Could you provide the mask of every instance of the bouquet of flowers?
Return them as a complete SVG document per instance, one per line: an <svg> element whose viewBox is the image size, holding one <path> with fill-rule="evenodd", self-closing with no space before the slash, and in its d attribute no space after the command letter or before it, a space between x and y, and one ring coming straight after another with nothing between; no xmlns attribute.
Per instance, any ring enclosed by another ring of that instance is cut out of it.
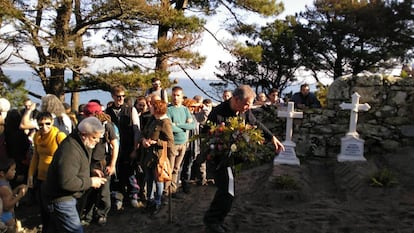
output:
<svg viewBox="0 0 414 233"><path fill-rule="evenodd" d="M210 122L206 122L210 129L206 135L202 135L201 141L203 152L207 154L207 160L212 160L219 156L229 156L233 155L235 159L246 161L254 161L258 152L262 149L264 141L263 132L255 126L250 125L245 123L244 119L237 117L230 117L227 121L217 125Z"/></svg>

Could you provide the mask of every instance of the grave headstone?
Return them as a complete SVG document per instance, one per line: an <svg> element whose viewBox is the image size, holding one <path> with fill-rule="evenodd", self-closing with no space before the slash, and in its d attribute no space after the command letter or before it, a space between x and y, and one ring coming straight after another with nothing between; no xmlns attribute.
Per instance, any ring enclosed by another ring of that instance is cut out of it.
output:
<svg viewBox="0 0 414 233"><path fill-rule="evenodd" d="M369 103L361 104L359 102L360 95L356 92L352 95L352 103L343 103L340 105L341 109L346 110L351 110L350 118L349 131L345 137L341 138L341 150L338 156L338 162L351 161L366 161L364 154L364 140L360 139L358 134L356 128L358 117L358 111L369 111L370 107Z"/></svg>
<svg viewBox="0 0 414 233"><path fill-rule="evenodd" d="M294 103L292 102L288 102L287 111L278 111L278 117L283 117L287 119L286 124L286 132L285 141L282 142L285 148L285 151L281 151L275 158L273 164L274 162L274 165L278 164L299 165L300 165L300 162L296 155L295 150L296 144L292 141L293 129L292 130L293 123L293 119L296 118L303 118L303 113L301 112L295 112L294 109Z"/></svg>

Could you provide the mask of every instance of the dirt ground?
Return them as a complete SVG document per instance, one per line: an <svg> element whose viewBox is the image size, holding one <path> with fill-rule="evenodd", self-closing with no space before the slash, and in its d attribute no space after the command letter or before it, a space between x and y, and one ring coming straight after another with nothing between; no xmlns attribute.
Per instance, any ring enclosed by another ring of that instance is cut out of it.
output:
<svg viewBox="0 0 414 233"><path fill-rule="evenodd" d="M232 209L225 222L225 226L231 232L241 232L316 233L391 233L414 233L414 157L413 148L404 148L397 152L375 159L370 159L365 163L337 163L335 159L309 159L302 161L300 167L268 164L245 171L236 177L236 196ZM145 213L143 209L134 209L128 205L121 211L111 210L107 225L103 227L93 224L85 228L86 233L113 233L117 232L130 233L144 232L195 233L205 232L202 220L203 215L213 197L216 188L212 185L206 186L193 185L190 194L186 194L183 199L173 199L171 206L166 205L158 215L152 216ZM37 232L36 225L40 222L36 206L27 207L22 206L16 209L16 214L21 221L27 232ZM398 183L392 187L382 188L371 186L369 180L373 172L380 170L385 167L392 171ZM292 178L299 189L295 190L281 189L275 179L288 176ZM172 210L172 223L168 214L169 206Z"/></svg>

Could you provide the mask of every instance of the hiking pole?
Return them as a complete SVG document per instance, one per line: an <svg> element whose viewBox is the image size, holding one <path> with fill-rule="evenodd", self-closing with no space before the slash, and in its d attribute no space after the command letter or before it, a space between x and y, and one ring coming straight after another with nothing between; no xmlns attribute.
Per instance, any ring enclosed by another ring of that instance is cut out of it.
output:
<svg viewBox="0 0 414 233"><path fill-rule="evenodd" d="M171 189L171 185L169 185L168 190L168 216L169 222L171 225L173 221L172 220L172 204Z"/></svg>

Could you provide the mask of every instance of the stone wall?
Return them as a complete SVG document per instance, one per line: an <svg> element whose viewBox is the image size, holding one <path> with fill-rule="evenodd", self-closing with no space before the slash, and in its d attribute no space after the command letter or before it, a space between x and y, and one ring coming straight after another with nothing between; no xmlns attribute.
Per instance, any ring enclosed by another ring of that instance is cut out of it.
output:
<svg viewBox="0 0 414 233"><path fill-rule="evenodd" d="M296 154L300 157L314 156L319 157L336 157L340 151L341 138L349 131L350 110L342 110L339 106L342 102L351 103L353 93L357 92L361 95L360 104L368 103L371 107L370 111L358 113L357 131L361 139L365 140L365 156L388 153L398 148L414 144L414 78L391 77L367 73L354 76L348 76L339 78L330 85L327 98L327 107L320 109L311 109L303 111L303 119L294 119L293 140L296 144ZM270 107L256 110L258 116L279 138L284 139L285 135L285 118L277 118L277 110Z"/></svg>

